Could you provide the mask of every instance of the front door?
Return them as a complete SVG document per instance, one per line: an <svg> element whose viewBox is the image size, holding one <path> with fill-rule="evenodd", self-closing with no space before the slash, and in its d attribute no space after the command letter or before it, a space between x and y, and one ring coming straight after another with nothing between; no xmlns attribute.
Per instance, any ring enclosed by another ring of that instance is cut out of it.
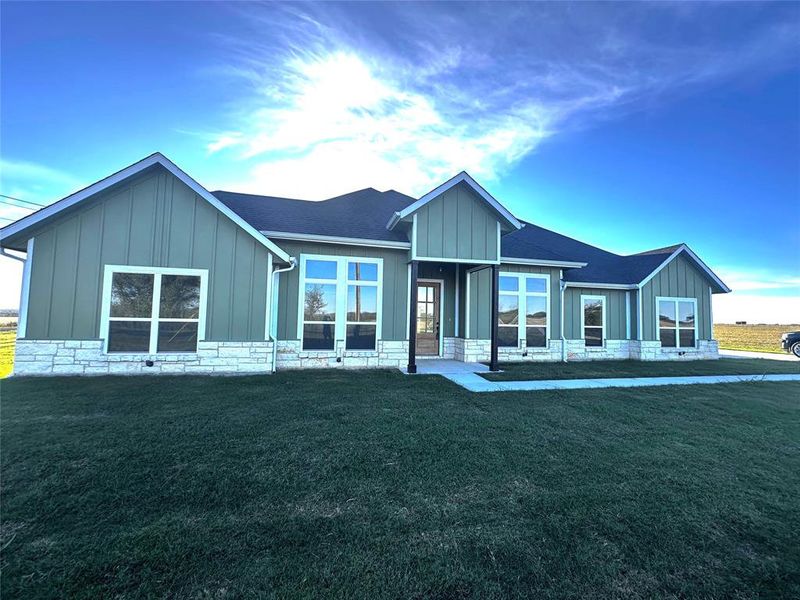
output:
<svg viewBox="0 0 800 600"><path fill-rule="evenodd" d="M428 355L439 355L441 283L437 282L418 282L417 313L416 354L421 356Z"/></svg>

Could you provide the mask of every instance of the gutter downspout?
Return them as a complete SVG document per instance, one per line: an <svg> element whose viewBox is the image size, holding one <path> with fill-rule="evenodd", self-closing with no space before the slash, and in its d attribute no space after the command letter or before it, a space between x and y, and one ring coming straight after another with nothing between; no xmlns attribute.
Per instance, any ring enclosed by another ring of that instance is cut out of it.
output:
<svg viewBox="0 0 800 600"><path fill-rule="evenodd" d="M25 263L27 259L16 255L8 253L5 248L0 248L0 255Z"/></svg>
<svg viewBox="0 0 800 600"><path fill-rule="evenodd" d="M271 372L274 373L276 371L277 341L272 330L272 317L273 311L277 309L277 307L274 301L275 297L275 292L277 280L277 276L281 273L288 272L294 269L297 265L297 261L294 257L290 257L290 263L288 267L275 270L272 273L273 280L270 289L270 297L269 301L270 311L269 338L273 343Z"/></svg>
<svg viewBox="0 0 800 600"><path fill-rule="evenodd" d="M560 288L560 329L561 351L561 361L567 363L566 346L566 342L564 334L564 294L566 287L566 283L563 279L563 271L561 271Z"/></svg>

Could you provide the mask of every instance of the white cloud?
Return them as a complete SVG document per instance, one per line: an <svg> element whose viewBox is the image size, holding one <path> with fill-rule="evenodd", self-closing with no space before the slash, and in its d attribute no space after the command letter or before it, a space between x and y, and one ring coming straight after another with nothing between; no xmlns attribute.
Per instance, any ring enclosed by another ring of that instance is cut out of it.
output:
<svg viewBox="0 0 800 600"><path fill-rule="evenodd" d="M775 290L793 291L800 294L800 275L794 275L783 273L775 273L765 270L745 271L721 268L716 271L720 278L732 289L736 291Z"/></svg>
<svg viewBox="0 0 800 600"><path fill-rule="evenodd" d="M68 185L73 185L77 183L76 178L69 174L47 166L31 162L11 160L0 158L0 185L6 185L10 182L22 181L56 183Z"/></svg>
<svg viewBox="0 0 800 600"><path fill-rule="evenodd" d="M259 159L243 189L250 191L315 199L320 199L371 185L419 194L463 169L482 179L493 179L504 168L523 156L548 135L549 116L529 106L512 114L463 120L438 106L435 100L408 89L399 82L378 74L355 54L338 52L322 57L294 58L287 65L285 84L275 105L257 109L246 117L247 127L240 131L221 135L206 147L211 152L236 148L241 159Z"/></svg>
<svg viewBox="0 0 800 600"><path fill-rule="evenodd" d="M29 203L42 204L47 204L80 187L79 180L70 174L37 163L0 158L0 193L26 202L15 202L5 198L0 198L0 226L8 225L9 221L18 219L37 209Z"/></svg>
<svg viewBox="0 0 800 600"><path fill-rule="evenodd" d="M226 61L213 75L231 77L237 93L231 101L229 121L205 143L208 153L221 153L250 167L250 181L218 182L225 187L259 193L321 198L368 185L419 194L464 168L483 181L497 179L554 134L629 110L651 108L657 100L741 72L777 68L797 45L793 28L780 18L760 22L744 9L728 10L715 18L748 23L747 35L726 36L699 26L716 8L629 5L583 6L581 11L562 5L469 5L445 4L418 6L386 4L371 6L327 4L270 5L263 10L243 9L242 29L237 39L221 38Z"/></svg>
<svg viewBox="0 0 800 600"><path fill-rule="evenodd" d="M237 149L240 159L258 159L249 182L230 182L231 187L264 193L321 199L362 187L377 186L420 194L461 170L466 170L480 179L491 180L546 138L555 119L547 110L528 105L511 113L494 116L475 114L475 119L465 119L440 106L435 99L411 90L387 76L378 74L355 54L339 52L322 57L290 60L280 101L247 114L242 130L221 135L206 146L210 152Z"/></svg>

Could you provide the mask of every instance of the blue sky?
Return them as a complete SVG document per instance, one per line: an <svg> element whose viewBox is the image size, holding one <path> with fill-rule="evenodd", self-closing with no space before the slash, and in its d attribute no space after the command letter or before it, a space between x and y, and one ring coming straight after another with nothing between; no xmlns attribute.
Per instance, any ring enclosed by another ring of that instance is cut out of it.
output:
<svg viewBox="0 0 800 600"><path fill-rule="evenodd" d="M208 188L319 199L366 186L418 195L465 168L518 216L623 254L686 241L737 291L717 303L716 320L799 320L800 288L800 4L431 4L3 3L1 24L0 193L39 203L48 203L160 149ZM2 259L0 306L17 304L17 265ZM26 212L0 203L0 218L16 218Z"/></svg>

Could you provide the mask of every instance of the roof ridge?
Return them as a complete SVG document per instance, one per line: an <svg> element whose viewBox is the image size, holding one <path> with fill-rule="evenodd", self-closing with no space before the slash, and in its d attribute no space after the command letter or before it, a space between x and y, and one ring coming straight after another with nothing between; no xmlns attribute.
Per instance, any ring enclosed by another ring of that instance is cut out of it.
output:
<svg viewBox="0 0 800 600"><path fill-rule="evenodd" d="M629 255L627 256L637 256L659 254L670 254L680 248L688 246L683 242L663 247L647 250Z"/></svg>
<svg viewBox="0 0 800 600"><path fill-rule="evenodd" d="M532 226L546 231L552 234L560 236L582 245L587 246L613 256L622 258L625 255L618 254L605 249L564 234L537 224L520 219L517 219L526 226Z"/></svg>
<svg viewBox="0 0 800 600"><path fill-rule="evenodd" d="M256 194L243 192L237 192L225 190L216 190L210 193L215 195L219 193L224 194L228 194L240 196L246 196L254 198L262 198L282 200L286 200L302 202L318 202L318 201L296 198L292 198L280 196L272 196L260 194Z"/></svg>

